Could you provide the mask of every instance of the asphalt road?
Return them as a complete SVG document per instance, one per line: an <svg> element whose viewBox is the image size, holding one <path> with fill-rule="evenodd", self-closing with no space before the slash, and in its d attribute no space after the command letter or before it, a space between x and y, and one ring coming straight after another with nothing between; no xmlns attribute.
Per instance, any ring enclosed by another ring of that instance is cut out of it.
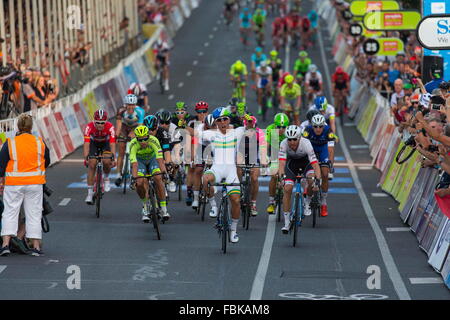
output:
<svg viewBox="0 0 450 320"><path fill-rule="evenodd" d="M168 207L173 219L162 226L162 240L158 242L151 226L140 222L140 203L136 195L114 189L104 197L101 219L95 218L95 208L85 204L85 169L82 164L81 149L47 171L49 184L55 191L51 198L56 211L49 217L51 230L44 238L45 256L36 258L14 254L0 259L0 296L5 299L246 299L446 299L450 299L450 291L442 284L411 284L410 278L440 278L428 265L425 253L420 250L412 232L387 232L386 228L405 227L399 217L396 203L392 198L372 196L382 191L376 186L381 173L369 167L371 161L367 147L350 147L366 145L348 119L343 129L346 147L341 143L337 148L337 170L329 197L329 218L320 218L318 228L313 228L308 218L300 230L299 247L291 247L292 237L281 234L282 225L266 214L268 180L261 178L258 202L259 217L252 218L249 232L239 228L240 242L230 246L226 255L222 254L218 234L213 228L214 220L202 221L184 202L172 201ZM214 107L222 106L229 100L231 90L228 80L229 65L239 58L249 64L252 49L245 49L240 45L236 20L228 31L220 18L222 1L203 1L177 34L171 61L171 90L165 96L159 95L157 85L150 87L150 103L154 111L160 108L173 109L176 101L182 100L191 105L197 100L204 100ZM318 44L310 53L322 74L326 71ZM81 275L80 289L69 289L72 269L78 267ZM323 34L325 61L330 70L334 70L327 35ZM283 50L282 54L292 67L298 51L291 49L289 55ZM251 91L247 94L251 112L257 110L255 94ZM372 271L380 275L379 287L370 289ZM314 2L305 2L305 12L309 11ZM270 123L260 124L263 128Z"/></svg>

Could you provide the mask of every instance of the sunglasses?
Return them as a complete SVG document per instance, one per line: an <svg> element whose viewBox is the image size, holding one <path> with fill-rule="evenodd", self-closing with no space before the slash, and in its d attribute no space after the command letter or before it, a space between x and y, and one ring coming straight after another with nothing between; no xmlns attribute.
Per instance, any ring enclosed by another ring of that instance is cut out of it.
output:
<svg viewBox="0 0 450 320"><path fill-rule="evenodd" d="M314 128L323 128L323 126L319 126L315 125L315 126L312 127Z"/></svg>
<svg viewBox="0 0 450 320"><path fill-rule="evenodd" d="M150 138L148 137L145 137L141 138L136 138L138 142L145 142Z"/></svg>
<svg viewBox="0 0 450 320"><path fill-rule="evenodd" d="M176 111L177 116L178 115L182 115L185 114L185 111Z"/></svg>
<svg viewBox="0 0 450 320"><path fill-rule="evenodd" d="M196 110L196 113L207 113L207 110Z"/></svg>
<svg viewBox="0 0 450 320"><path fill-rule="evenodd" d="M277 129L286 129L286 126L277 126Z"/></svg>
<svg viewBox="0 0 450 320"><path fill-rule="evenodd" d="M288 138L288 141L298 141L298 138Z"/></svg>
<svg viewBox="0 0 450 320"><path fill-rule="evenodd" d="M95 121L95 125L104 125L106 122L107 121Z"/></svg>
<svg viewBox="0 0 450 320"><path fill-rule="evenodd" d="M162 125L168 125L172 122L170 121L160 121L159 123Z"/></svg>
<svg viewBox="0 0 450 320"><path fill-rule="evenodd" d="M219 118L215 120L218 122L224 122L229 120L229 118L225 117L223 118Z"/></svg>

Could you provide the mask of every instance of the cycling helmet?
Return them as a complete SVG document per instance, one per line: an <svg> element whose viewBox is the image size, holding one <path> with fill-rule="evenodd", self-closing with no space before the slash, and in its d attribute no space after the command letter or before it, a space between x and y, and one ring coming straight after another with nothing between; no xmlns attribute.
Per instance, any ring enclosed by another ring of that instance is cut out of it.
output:
<svg viewBox="0 0 450 320"><path fill-rule="evenodd" d="M125 97L124 102L125 104L130 105L136 105L138 100L137 96L133 94L129 94Z"/></svg>
<svg viewBox="0 0 450 320"><path fill-rule="evenodd" d="M325 117L321 114L317 114L312 117L311 124L314 126L325 126L326 122L326 121Z"/></svg>
<svg viewBox="0 0 450 320"><path fill-rule="evenodd" d="M206 125L211 128L214 124L214 122L215 120L213 115L211 114L209 114L206 118Z"/></svg>
<svg viewBox="0 0 450 320"><path fill-rule="evenodd" d="M141 125L136 128L135 129L134 131L136 138L141 138L150 136L149 135L149 128L146 126Z"/></svg>
<svg viewBox="0 0 450 320"><path fill-rule="evenodd" d="M293 83L294 79L294 78L293 76L289 74L289 76L288 74L285 78L285 83L289 84L292 83Z"/></svg>
<svg viewBox="0 0 450 320"><path fill-rule="evenodd" d="M208 110L209 106L208 103L207 103L203 101L199 101L196 105L195 108L196 112L198 110Z"/></svg>
<svg viewBox="0 0 450 320"><path fill-rule="evenodd" d="M250 116L252 120L251 120L253 123L253 128L255 128L257 123L257 121L256 117L252 116ZM248 123L249 120L248 120L244 118L244 126L246 127Z"/></svg>
<svg viewBox="0 0 450 320"><path fill-rule="evenodd" d="M336 67L336 71L335 69L336 74L343 74L344 73L344 69L340 66Z"/></svg>
<svg viewBox="0 0 450 320"><path fill-rule="evenodd" d="M108 115L106 111L100 108L96 112L95 110L94 116L94 120L97 121L106 121L108 119Z"/></svg>
<svg viewBox="0 0 450 320"><path fill-rule="evenodd" d="M243 10L244 13L248 13L249 9L248 7L245 7Z"/></svg>
<svg viewBox="0 0 450 320"><path fill-rule="evenodd" d="M305 51L300 51L299 53L299 57L304 57L304 58L308 57L308 53Z"/></svg>
<svg viewBox="0 0 450 320"><path fill-rule="evenodd" d="M141 88L139 84L135 83L133 83L129 91L127 92L130 94L134 94L135 96L139 96L141 93Z"/></svg>
<svg viewBox="0 0 450 320"><path fill-rule="evenodd" d="M324 96L319 96L314 100L314 104L317 110L322 111L326 111L328 105L327 100Z"/></svg>
<svg viewBox="0 0 450 320"><path fill-rule="evenodd" d="M278 127L287 127L289 124L289 119L287 115L283 113L279 113L275 115L274 120L274 124Z"/></svg>
<svg viewBox="0 0 450 320"><path fill-rule="evenodd" d="M278 52L276 50L272 50L271 52L270 50L270 55L272 58L276 58L278 56Z"/></svg>
<svg viewBox="0 0 450 320"><path fill-rule="evenodd" d="M176 105L176 109L179 110L186 110L186 104L183 102L177 102Z"/></svg>
<svg viewBox="0 0 450 320"><path fill-rule="evenodd" d="M260 62L260 67L265 68L263 67L267 67L268 64L267 61L264 60Z"/></svg>
<svg viewBox="0 0 450 320"><path fill-rule="evenodd" d="M295 125L290 125L286 130L285 135L288 139L292 139L299 138L301 135L301 129L300 127Z"/></svg>
<svg viewBox="0 0 450 320"><path fill-rule="evenodd" d="M160 112L159 111L158 115L156 115L159 121L162 121L167 122L171 120L172 118L172 116L170 112L165 110Z"/></svg>
<svg viewBox="0 0 450 320"><path fill-rule="evenodd" d="M262 53L262 51L263 51L261 47L256 47L255 50L256 53Z"/></svg>
<svg viewBox="0 0 450 320"><path fill-rule="evenodd" d="M234 97L229 101L229 105L235 107L236 107L239 102L239 99L235 97Z"/></svg>
<svg viewBox="0 0 450 320"><path fill-rule="evenodd" d="M145 117L144 121L144 125L150 130L152 131L156 129L158 125L158 119L157 117L153 115L148 115L150 116Z"/></svg>
<svg viewBox="0 0 450 320"><path fill-rule="evenodd" d="M315 71L316 73L318 69L316 65L315 64L311 64L308 69L308 71L314 73Z"/></svg>
<svg viewBox="0 0 450 320"><path fill-rule="evenodd" d="M228 108L224 107L219 107L213 111L213 116L215 120L222 117L230 117L231 114Z"/></svg>
<svg viewBox="0 0 450 320"><path fill-rule="evenodd" d="M309 110L306 115L307 120L311 123L312 122L312 118L316 115L317 115L321 113L316 109L311 109L313 110Z"/></svg>
<svg viewBox="0 0 450 320"><path fill-rule="evenodd" d="M242 72L244 69L244 65L241 60L240 60L236 61L236 62L234 66L236 72Z"/></svg>
<svg viewBox="0 0 450 320"><path fill-rule="evenodd" d="M428 107L431 101L431 95L430 93L426 93L422 95L420 99L420 105L425 106L423 107Z"/></svg>

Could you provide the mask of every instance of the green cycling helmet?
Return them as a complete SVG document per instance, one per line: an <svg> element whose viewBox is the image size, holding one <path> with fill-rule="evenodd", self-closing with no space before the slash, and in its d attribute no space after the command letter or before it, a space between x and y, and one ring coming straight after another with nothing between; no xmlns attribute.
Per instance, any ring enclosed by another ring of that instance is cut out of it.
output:
<svg viewBox="0 0 450 320"><path fill-rule="evenodd" d="M283 113L278 113L277 115L276 113L274 120L274 124L278 127L285 127L289 126L289 119L287 115Z"/></svg>
<svg viewBox="0 0 450 320"><path fill-rule="evenodd" d="M304 58L308 57L308 53L305 51L300 51L299 53L299 57L304 57Z"/></svg>
<svg viewBox="0 0 450 320"><path fill-rule="evenodd" d="M186 106L185 102L177 102L176 105L176 110L186 110Z"/></svg>

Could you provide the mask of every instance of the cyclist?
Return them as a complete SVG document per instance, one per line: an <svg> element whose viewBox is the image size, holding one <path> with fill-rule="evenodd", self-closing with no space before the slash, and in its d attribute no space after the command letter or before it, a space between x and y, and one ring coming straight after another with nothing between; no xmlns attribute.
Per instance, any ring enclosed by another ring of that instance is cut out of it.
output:
<svg viewBox="0 0 450 320"><path fill-rule="evenodd" d="M325 118L327 123L330 127L332 132L335 133L336 128L335 113L335 109L332 105L328 104L327 100L324 96L320 96L315 99L314 104L310 110L315 109L319 111ZM333 179L334 167L335 142L340 141L336 135L335 141L330 141L328 144L330 164L331 164L329 179Z"/></svg>
<svg viewBox="0 0 450 320"><path fill-rule="evenodd" d="M275 199L277 183L278 175L277 177L278 167L278 153L279 147L281 142L286 138L285 133L286 128L289 126L289 119L286 114L282 113L277 113L274 118L274 123L270 125L266 128L266 139L268 147L268 155L271 160L270 166L271 178L269 185L269 204L267 208L268 214L273 214L275 211ZM278 139L274 137L272 140L272 137L274 134L278 134Z"/></svg>
<svg viewBox="0 0 450 320"><path fill-rule="evenodd" d="M248 37L250 36L251 31L252 19L252 15L249 10L249 8L245 7L240 15L240 22L241 22L240 26L241 42L245 45L247 45L248 41Z"/></svg>
<svg viewBox="0 0 450 320"><path fill-rule="evenodd" d="M241 144L239 147L240 154L244 155L244 163L247 165L261 165L265 166L267 161L267 145L264 133L261 129L257 127L257 119L253 116L249 116L248 119L244 119L244 126L246 130L243 139L241 139ZM256 201L258 193L258 179L260 175L260 168L250 168L250 196L251 206L250 208L252 217L258 215L256 204ZM242 183L242 169L238 168L237 174Z"/></svg>
<svg viewBox="0 0 450 320"><path fill-rule="evenodd" d="M300 33L301 18L300 13L294 10L291 10L287 16L286 19L288 26L288 33L291 38L293 41L293 46L297 48L298 40Z"/></svg>
<svg viewBox="0 0 450 320"><path fill-rule="evenodd" d="M312 119L315 115L322 114L315 108L309 110L306 115L306 119L305 121L301 123L300 127L302 131L303 132L307 126L308 127L311 123Z"/></svg>
<svg viewBox="0 0 450 320"><path fill-rule="evenodd" d="M311 23L308 17L309 16L305 16L301 18L301 34L303 46L304 48L308 48L309 45L312 45L310 37L311 33Z"/></svg>
<svg viewBox="0 0 450 320"><path fill-rule="evenodd" d="M272 36L273 46L276 50L280 50L282 45L283 46L286 42L286 30L287 28L286 23L284 19L280 17L277 17L272 24Z"/></svg>
<svg viewBox="0 0 450 320"><path fill-rule="evenodd" d="M232 83L233 88L238 88L236 87L240 86L242 91L242 95L241 99L245 104L246 98L246 86L248 78L248 73L246 65L240 60L238 60L231 66L230 71L230 79ZM233 96L239 98L236 91L234 91Z"/></svg>
<svg viewBox="0 0 450 320"><path fill-rule="evenodd" d="M137 106L137 102L138 100L137 96L133 94L128 94L124 99L125 106L121 108L117 111L116 120L116 134L118 145L118 156L117 161L119 176L115 181L115 185L119 188L122 183L123 179L123 160L126 149L127 138L131 141L134 137L134 129L138 126L143 124L145 113L144 109Z"/></svg>
<svg viewBox="0 0 450 320"><path fill-rule="evenodd" d="M163 68L163 72L164 82L165 91L169 91L169 68L170 62L169 60L170 56L169 52L170 48L166 40L158 39L156 43L155 49L156 51L156 69L159 70L159 68ZM158 75L159 77L159 72Z"/></svg>
<svg viewBox="0 0 450 320"><path fill-rule="evenodd" d="M337 110L336 111L336 116L340 116L342 113L342 111L347 114L348 112L348 108L346 104L346 97L348 97L350 93L350 76L346 73L342 67L338 66L335 71L335 72L332 76L332 91Z"/></svg>
<svg viewBox="0 0 450 320"><path fill-rule="evenodd" d="M277 87L279 81L283 74L283 67L281 59L278 57L278 53L275 49L270 52L270 57L268 61L270 66L272 70L272 94L270 98L269 100L268 98L268 107L271 108L275 102L277 108L278 105L278 98L279 94Z"/></svg>
<svg viewBox="0 0 450 320"><path fill-rule="evenodd" d="M150 110L150 108L148 100L148 93L145 85L138 83L135 82L130 85L129 89L127 94L131 94L136 96L137 98L137 105L144 109L147 114Z"/></svg>
<svg viewBox="0 0 450 320"><path fill-rule="evenodd" d="M296 125L300 124L300 120L299 115L300 117L301 101L301 87L296 83L294 83L294 78L291 74L285 77L285 84L281 87L280 94L280 102L282 110L289 115L293 113L294 122Z"/></svg>
<svg viewBox="0 0 450 320"><path fill-rule="evenodd" d="M264 46L264 34L266 19L267 14L266 10L259 8L257 8L254 13L252 17L253 24L254 28L255 36L258 44Z"/></svg>
<svg viewBox="0 0 450 320"><path fill-rule="evenodd" d="M256 68L259 67L261 62L267 60L267 58L265 54L263 52L261 47L256 47L255 51L256 52L252 54L251 59L251 65L252 79L255 83L256 79Z"/></svg>
<svg viewBox="0 0 450 320"><path fill-rule="evenodd" d="M133 139L130 155L130 160L132 167L132 175L135 182L136 191L141 200L143 205L142 212L142 221L146 223L150 221L145 205L148 200L149 194L148 196L149 187L147 179L137 179L137 177L149 174L153 175L159 173L165 173L166 169L164 163L161 147L156 137L150 134L149 129L145 126L140 126L135 129L135 139ZM152 176L156 186L156 192L160 207L165 221L170 218L167 208L164 185L163 180L161 175Z"/></svg>
<svg viewBox="0 0 450 320"><path fill-rule="evenodd" d="M225 0L224 5L224 15L227 25L230 25L233 19L234 13L235 8L237 4L237 1L235 0Z"/></svg>
<svg viewBox="0 0 450 320"><path fill-rule="evenodd" d="M213 166L203 174L203 185L213 184L224 180L228 183L239 183L236 165L236 153L241 139L244 134L245 128L241 127L236 129L230 129L230 112L226 107L221 107L214 110L213 114L218 130L209 130L198 133L200 141L204 144L211 144L213 155ZM240 216L240 186L231 186L226 188L230 198L231 206L231 213L232 219L230 237L231 243L237 243L239 239L237 232L237 227ZM210 217L213 218L217 217L218 213L217 205L214 196L213 187L207 190L209 201L211 206Z"/></svg>
<svg viewBox="0 0 450 320"><path fill-rule="evenodd" d="M316 11L313 9L308 13L308 17L310 21L311 25L311 38L313 45L314 43L317 32L319 17Z"/></svg>
<svg viewBox="0 0 450 320"><path fill-rule="evenodd" d="M94 187L94 178L96 169L97 161L96 159L89 159L87 158L99 155L107 156L111 155L111 159L103 159L104 181L104 186L105 192L110 192L110 182L109 175L112 168L116 166L114 159L116 146L115 129L113 125L108 120L108 115L106 111L101 108L94 113L94 120L87 125L84 132L84 137L83 154L85 159L84 164L88 169L87 182L88 190L88 194L85 200L88 205L93 205Z"/></svg>
<svg viewBox="0 0 450 320"><path fill-rule="evenodd" d="M282 232L286 234L289 232L291 205L291 197L298 170L302 170L304 176L310 178L315 177L314 186L313 190L313 180L308 180L307 195L305 199L305 207L304 215L307 216L311 215L310 203L313 191L318 191L318 187L320 183L321 171L313 147L308 139L302 139L301 130L298 126L292 125L286 129L286 138L281 142L279 154L279 169L278 174L284 178L284 192L283 203L285 222Z"/></svg>
<svg viewBox="0 0 450 320"><path fill-rule="evenodd" d="M312 116L311 125L307 126L303 132L303 137L309 139L318 158L321 169L322 177L321 189L322 193L321 216L325 217L328 216L327 201L329 186L330 160L329 161L328 144L330 141L334 141L335 136L330 127L326 123L325 116L319 114Z"/></svg>
<svg viewBox="0 0 450 320"><path fill-rule="evenodd" d="M262 115L262 108L263 96L264 94L270 96L272 87L272 70L267 61L261 61L260 66L256 70L257 77L256 81L257 85L257 97L259 109L257 114Z"/></svg>
<svg viewBox="0 0 450 320"><path fill-rule="evenodd" d="M293 74L297 82L301 85L304 78L312 62L310 58L308 57L308 53L305 51L300 51L299 54L299 58L295 60L294 70Z"/></svg>
<svg viewBox="0 0 450 320"><path fill-rule="evenodd" d="M236 98L232 98L229 102L228 106L226 107L229 109L230 113L230 124L235 128L243 126L243 123L239 114L239 113L243 114L245 111L245 105ZM240 106L241 112L239 112L238 104Z"/></svg>
<svg viewBox="0 0 450 320"><path fill-rule="evenodd" d="M315 99L316 96L320 96L322 95L323 85L323 81L321 73L319 72L317 67L315 64L311 64L308 69L308 72L305 77L305 90L307 94L307 100L308 104Z"/></svg>
<svg viewBox="0 0 450 320"><path fill-rule="evenodd" d="M205 160L203 156L205 152L206 147L197 143L196 139L198 138L194 137L194 158L193 181L193 190L194 200L192 203L192 207L195 211L199 204L199 197L200 191L201 181L205 166ZM205 121L208 114L209 104L203 101L199 101L195 107L195 111L197 114L196 118L196 122L194 128L198 132L202 133L205 129Z"/></svg>

